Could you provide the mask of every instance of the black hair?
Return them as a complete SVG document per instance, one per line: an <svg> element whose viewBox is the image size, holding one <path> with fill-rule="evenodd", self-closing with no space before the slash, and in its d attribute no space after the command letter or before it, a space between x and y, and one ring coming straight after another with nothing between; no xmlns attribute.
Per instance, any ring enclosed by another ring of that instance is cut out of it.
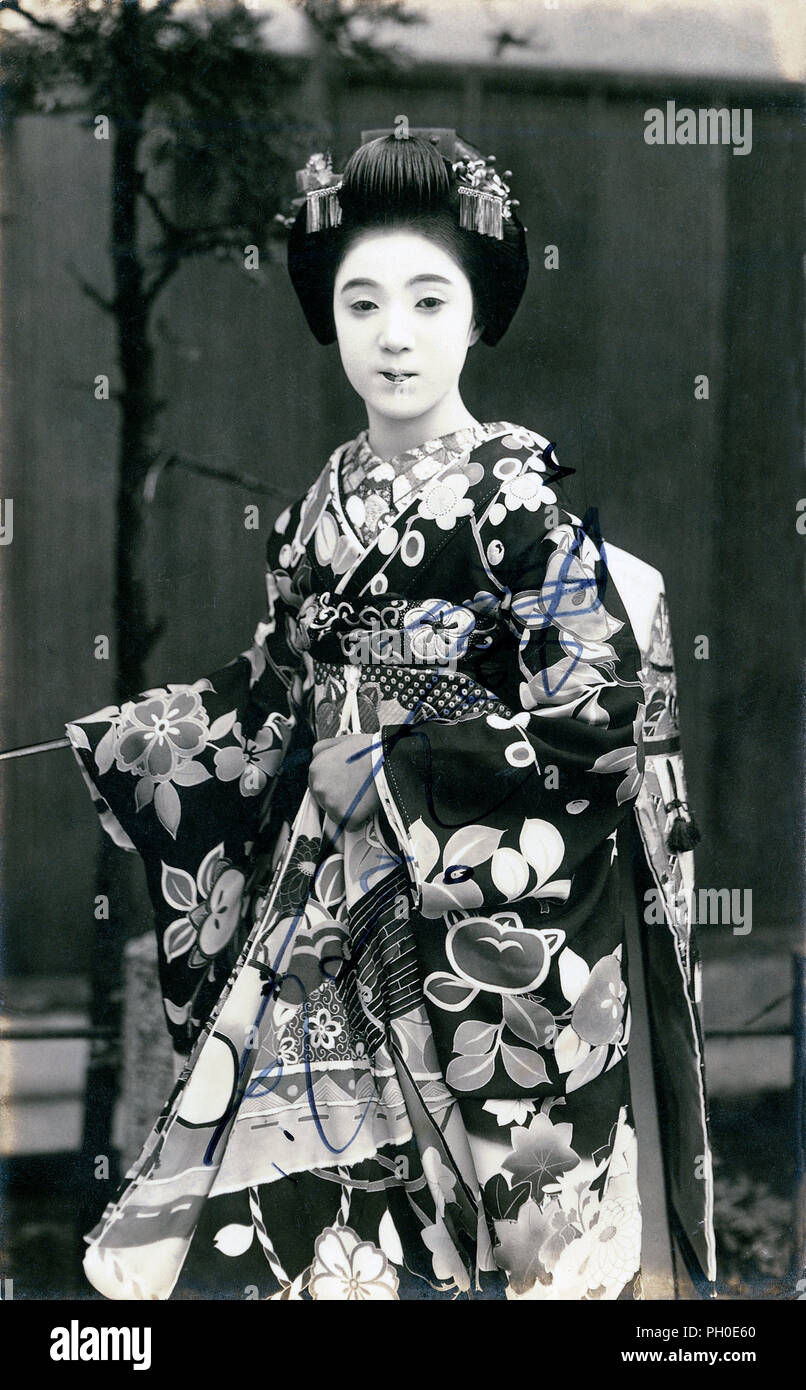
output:
<svg viewBox="0 0 806 1390"><path fill-rule="evenodd" d="M460 226L458 180L450 163L431 142L413 135L399 140L394 134L380 137L358 147L346 162L337 195L342 212L341 224L310 233L306 232L306 207L303 203L291 229L288 246L288 271L311 330L319 343L328 344L337 340L333 311L333 289L338 268L351 243L360 235L375 228L406 227L430 237L460 264L471 285L476 321L482 326L481 341L495 345L507 329L522 297L529 269L524 230L513 209L510 218L503 218L503 240Z"/></svg>

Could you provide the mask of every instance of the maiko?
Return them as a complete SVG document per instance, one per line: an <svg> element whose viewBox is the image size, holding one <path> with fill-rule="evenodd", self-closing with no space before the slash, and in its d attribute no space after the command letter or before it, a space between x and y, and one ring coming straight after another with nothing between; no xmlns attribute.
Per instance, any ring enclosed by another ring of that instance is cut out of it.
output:
<svg viewBox="0 0 806 1390"><path fill-rule="evenodd" d="M80 1328L78 1320L73 1319L68 1327L58 1326L52 1329L50 1358L55 1361L131 1361L135 1370L148 1370L151 1365L151 1328L104 1327L98 1328L90 1326Z"/></svg>

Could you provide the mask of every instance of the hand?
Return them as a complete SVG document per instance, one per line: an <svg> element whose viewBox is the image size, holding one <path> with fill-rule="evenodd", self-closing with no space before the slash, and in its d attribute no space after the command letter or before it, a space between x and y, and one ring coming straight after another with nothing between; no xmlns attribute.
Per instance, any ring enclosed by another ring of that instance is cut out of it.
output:
<svg viewBox="0 0 806 1390"><path fill-rule="evenodd" d="M366 734L346 735L320 740L314 745L309 774L309 786L317 802L336 824L347 829L355 829L369 819L381 806L373 771L382 756L382 745L379 735Z"/></svg>

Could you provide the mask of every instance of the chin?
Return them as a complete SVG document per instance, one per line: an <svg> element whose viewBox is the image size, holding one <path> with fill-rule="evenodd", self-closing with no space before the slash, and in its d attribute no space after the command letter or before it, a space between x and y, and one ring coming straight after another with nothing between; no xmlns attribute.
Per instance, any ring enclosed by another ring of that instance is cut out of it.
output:
<svg viewBox="0 0 806 1390"><path fill-rule="evenodd" d="M390 401L379 400L376 407L386 414L398 418L406 418L410 416L418 416L424 414L430 407L429 403L424 405L419 401L398 398Z"/></svg>
<svg viewBox="0 0 806 1390"><path fill-rule="evenodd" d="M396 395L394 387L379 386L374 382L368 389L369 393L374 402L386 409L398 407L408 407L416 409L418 413L431 408L434 403L441 398L441 393L429 392L419 379L417 385L407 391Z"/></svg>

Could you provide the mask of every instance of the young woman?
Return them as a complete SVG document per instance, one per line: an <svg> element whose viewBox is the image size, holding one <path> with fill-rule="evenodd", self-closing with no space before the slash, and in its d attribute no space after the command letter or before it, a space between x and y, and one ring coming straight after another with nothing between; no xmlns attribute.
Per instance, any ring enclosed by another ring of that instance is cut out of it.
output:
<svg viewBox="0 0 806 1390"><path fill-rule="evenodd" d="M346 376L367 406L367 429L335 451L311 489L278 519L268 543L268 614L248 651L208 679L157 689L68 726L108 832L143 856L156 913L164 1008L183 1070L142 1152L88 1240L85 1271L108 1298L164 1298L202 1289L217 1296L356 1300L448 1297L575 1299L632 1297L640 1266L642 1221L627 1053L631 1019L615 839L642 785L643 658L596 529L566 510L553 444L522 424L476 421L458 386L469 348L499 341L519 304L528 271L524 232L503 179L452 131L368 133L339 176L315 156L300 176L306 195L289 235L289 270L309 325L320 343L337 341Z"/></svg>

